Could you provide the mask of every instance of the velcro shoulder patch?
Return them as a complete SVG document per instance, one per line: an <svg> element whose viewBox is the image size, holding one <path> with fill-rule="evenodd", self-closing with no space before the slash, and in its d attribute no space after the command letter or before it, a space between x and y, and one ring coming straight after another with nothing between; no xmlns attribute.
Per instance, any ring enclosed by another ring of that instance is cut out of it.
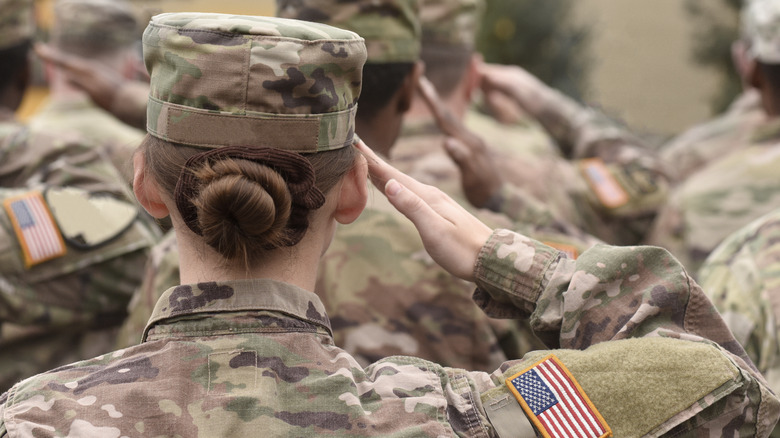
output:
<svg viewBox="0 0 780 438"><path fill-rule="evenodd" d="M45 194L45 199L49 203L53 216L63 235L66 242L76 248L87 250L107 243L118 237L132 225L138 216L138 209L130 203L107 196L94 196L88 192L73 188L48 189Z"/></svg>
<svg viewBox="0 0 780 438"><path fill-rule="evenodd" d="M522 371L508 378L505 382L539 433L546 438L603 438L612 436L612 432L606 422L569 371L558 358L551 354Z"/></svg>
<svg viewBox="0 0 780 438"><path fill-rule="evenodd" d="M35 191L4 200L4 207L12 223L17 239L21 246L26 268L66 255L66 247L61 233L55 222L48 205L40 192Z"/></svg>
<svg viewBox="0 0 780 438"><path fill-rule="evenodd" d="M579 166L588 184L596 195L602 205L608 208L616 208L624 205L628 203L630 199L629 195L612 174L603 161L599 158L583 159L579 162Z"/></svg>

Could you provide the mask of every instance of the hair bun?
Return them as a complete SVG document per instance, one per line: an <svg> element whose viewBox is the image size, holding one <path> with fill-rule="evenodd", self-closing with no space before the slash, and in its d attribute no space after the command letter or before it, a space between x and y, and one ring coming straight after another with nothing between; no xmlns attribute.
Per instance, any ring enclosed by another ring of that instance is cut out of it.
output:
<svg viewBox="0 0 780 438"><path fill-rule="evenodd" d="M197 210L197 220L203 236L207 243L228 259L255 254L260 250L290 245L287 227L292 212L292 197L284 178L270 167L247 160L235 159L224 159L212 163L207 161L198 169L193 172L199 182L198 195L192 199L192 203Z"/></svg>

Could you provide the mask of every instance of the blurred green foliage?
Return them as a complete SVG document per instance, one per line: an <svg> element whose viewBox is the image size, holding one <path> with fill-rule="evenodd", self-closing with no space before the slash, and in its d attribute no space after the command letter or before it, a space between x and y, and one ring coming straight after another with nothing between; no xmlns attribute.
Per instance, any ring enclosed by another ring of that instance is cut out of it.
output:
<svg viewBox="0 0 780 438"><path fill-rule="evenodd" d="M589 46L590 31L588 27L574 22L572 7L574 0L487 0L484 18L480 34L477 41L477 47L488 62L519 65L525 68L548 84L581 101L587 83L591 62Z"/></svg>
<svg viewBox="0 0 780 438"><path fill-rule="evenodd" d="M685 0L686 12L693 25L693 58L696 63L715 69L721 76L721 85L718 93L711 99L711 108L714 113L721 113L741 91L740 80L732 62L731 53L731 45L739 36L739 13L743 0Z"/></svg>

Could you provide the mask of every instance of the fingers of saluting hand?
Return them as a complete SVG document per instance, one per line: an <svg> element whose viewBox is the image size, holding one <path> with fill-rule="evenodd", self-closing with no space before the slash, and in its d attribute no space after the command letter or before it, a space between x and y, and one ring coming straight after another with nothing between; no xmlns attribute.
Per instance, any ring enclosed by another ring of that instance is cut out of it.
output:
<svg viewBox="0 0 780 438"><path fill-rule="evenodd" d="M473 281L473 268L480 249L493 231L437 188L423 184L404 174L386 163L361 141L356 146L366 157L372 182L385 194L392 205L413 222L419 233L426 249L433 259L452 274L466 280Z"/></svg>

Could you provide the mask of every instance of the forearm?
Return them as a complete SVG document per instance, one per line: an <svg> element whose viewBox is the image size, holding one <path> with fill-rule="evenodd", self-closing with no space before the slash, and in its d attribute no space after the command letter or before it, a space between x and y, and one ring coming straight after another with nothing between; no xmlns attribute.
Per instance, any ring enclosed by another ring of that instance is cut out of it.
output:
<svg viewBox="0 0 780 438"><path fill-rule="evenodd" d="M582 349L602 341L651 336L685 337L692 335L712 340L736 355L746 359L744 351L736 342L710 302L673 256L664 249L653 247L617 247L598 245L580 255L576 261L567 259L553 249L526 237L504 230L497 230L482 249L475 270L478 288L473 298L489 316L520 318L530 317L531 326L537 335L551 347Z"/></svg>
<svg viewBox="0 0 780 438"><path fill-rule="evenodd" d="M133 82L125 82L119 89L113 99L110 108L107 108L113 115L128 125L144 130L146 129L146 112L149 89L149 84L144 82L137 81Z"/></svg>

